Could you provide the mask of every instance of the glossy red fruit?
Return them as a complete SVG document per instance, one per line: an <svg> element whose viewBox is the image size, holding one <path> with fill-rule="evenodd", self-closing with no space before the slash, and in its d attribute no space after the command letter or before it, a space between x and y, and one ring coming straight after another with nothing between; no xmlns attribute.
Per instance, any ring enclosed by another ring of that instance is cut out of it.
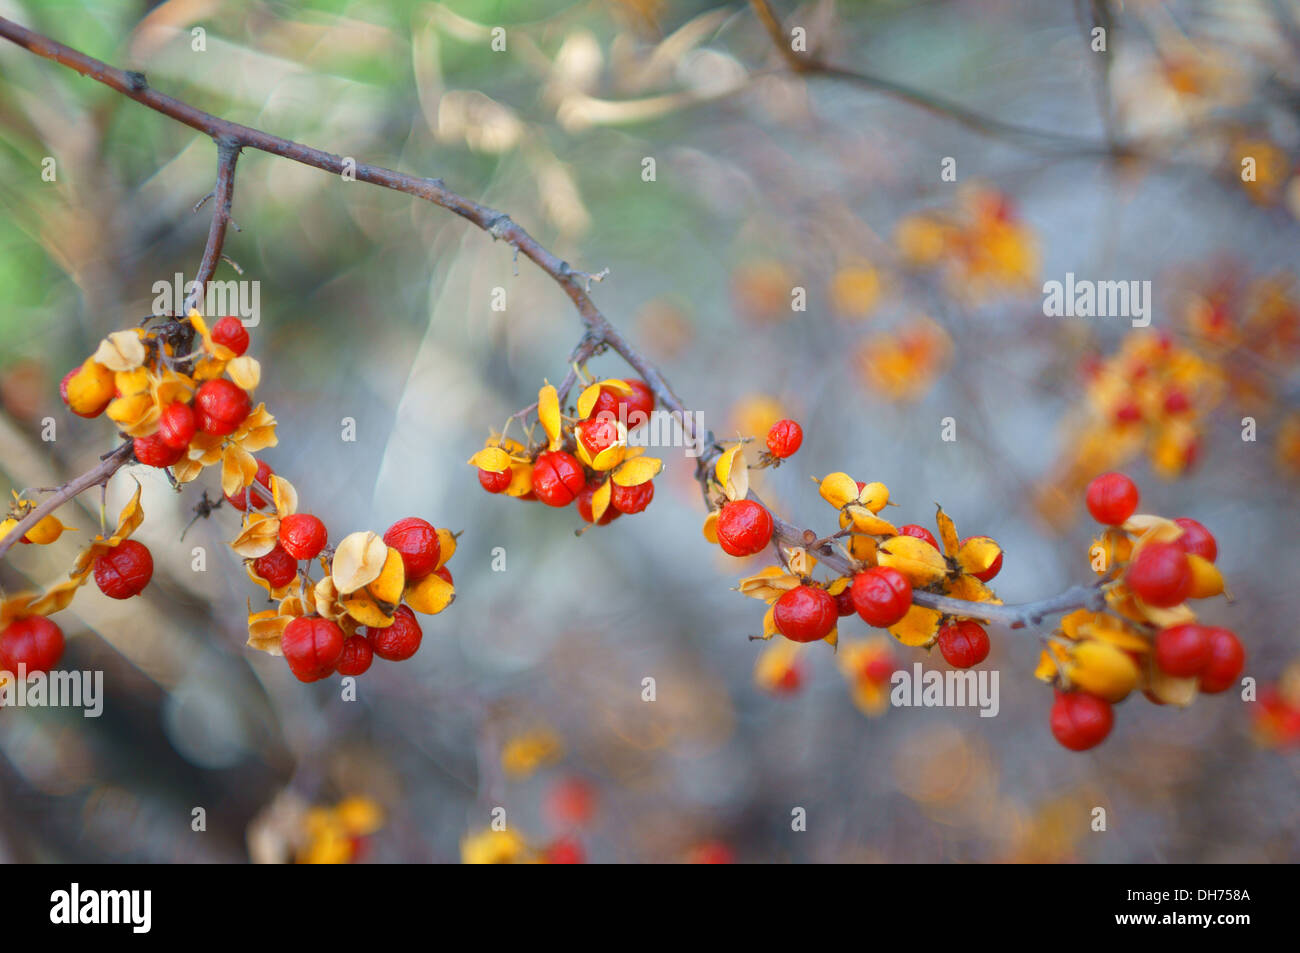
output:
<svg viewBox="0 0 1300 953"><path fill-rule="evenodd" d="M399 520L390 526L383 536L383 542L400 553L404 564L405 576L408 581L421 579L434 570L440 559L440 545L435 527L426 520L416 517L408 517Z"/></svg>
<svg viewBox="0 0 1300 953"><path fill-rule="evenodd" d="M576 505L580 516L586 523L592 523L594 512L592 504L595 491L604 483L599 479L592 479L576 497ZM611 505L607 505L599 521L599 525L606 525L622 514L616 509Z"/></svg>
<svg viewBox="0 0 1300 953"><path fill-rule="evenodd" d="M93 573L96 584L105 595L115 599L126 599L141 593L149 583L153 570L153 562L151 554L147 547L135 540L126 539L96 559L93 566Z"/></svg>
<svg viewBox="0 0 1300 953"><path fill-rule="evenodd" d="M1189 596L1193 582L1192 571L1185 552L1180 546L1174 543L1151 542L1142 547L1126 570L1125 579L1128 585L1138 597L1151 606L1167 608L1180 604Z"/></svg>
<svg viewBox="0 0 1300 953"><path fill-rule="evenodd" d="M1217 558L1217 543L1214 536L1199 522L1187 517L1176 518L1175 523L1183 529L1182 534L1173 541L1189 554L1197 555L1213 563Z"/></svg>
<svg viewBox="0 0 1300 953"><path fill-rule="evenodd" d="M253 510L259 510L268 506L270 502L270 494L269 489L274 470L264 461L259 461L254 483L249 487L233 496L225 494L225 500L242 513L246 511L246 502L251 502Z"/></svg>
<svg viewBox="0 0 1300 953"><path fill-rule="evenodd" d="M940 628L937 638L940 650L945 660L955 668L969 668L983 661L988 655L990 648L989 638L983 627L971 620L961 620L946 624Z"/></svg>
<svg viewBox="0 0 1300 953"><path fill-rule="evenodd" d="M444 566L434 571L434 575L443 579L450 585L454 585L454 581L450 570Z"/></svg>
<svg viewBox="0 0 1300 953"><path fill-rule="evenodd" d="M774 524L770 513L761 505L754 501L745 499L727 502L722 506L716 524L716 535L720 546L727 554L738 557L753 555L763 550L771 540Z"/></svg>
<svg viewBox="0 0 1300 953"><path fill-rule="evenodd" d="M1050 723L1052 734L1061 745L1072 751L1082 751L1094 747L1107 737L1113 726L1114 717L1111 705L1103 699L1083 692L1058 693L1050 713Z"/></svg>
<svg viewBox="0 0 1300 953"><path fill-rule="evenodd" d="M804 643L822 639L835 628L838 617L835 599L824 588L808 585L801 585L784 593L775 603L773 621L778 631L792 641Z"/></svg>
<svg viewBox="0 0 1300 953"><path fill-rule="evenodd" d="M566 837L555 841L548 846L545 851L546 862L550 864L585 864L585 853L580 842L576 838Z"/></svg>
<svg viewBox="0 0 1300 953"><path fill-rule="evenodd" d="M291 514L280 519L279 534L280 545L295 560L313 560L326 546L328 539L327 529L320 519L311 514Z"/></svg>
<svg viewBox="0 0 1300 953"><path fill-rule="evenodd" d="M582 445L593 460L600 452L618 443L620 436L616 419L609 416L597 415L580 422L574 428L576 438Z"/></svg>
<svg viewBox="0 0 1300 953"><path fill-rule="evenodd" d="M298 563L278 542L271 551L253 560L252 567L253 571L273 587L278 589L289 584L298 575Z"/></svg>
<svg viewBox="0 0 1300 953"><path fill-rule="evenodd" d="M1236 683L1244 667L1245 657L1244 649L1236 635L1230 630L1220 627L1209 628L1210 658L1200 675L1200 691L1210 694L1216 694L1226 690Z"/></svg>
<svg viewBox="0 0 1300 953"><path fill-rule="evenodd" d="M0 670L17 677L23 665L28 675L40 672L48 672L59 662L64 650L64 637L60 628L44 616L30 616L12 622L0 632Z"/></svg>
<svg viewBox="0 0 1300 953"><path fill-rule="evenodd" d="M851 591L851 587L847 586L840 593L835 596L838 616L845 617L853 614L856 610L852 600Z"/></svg>
<svg viewBox="0 0 1300 953"><path fill-rule="evenodd" d="M413 656L419 649L422 638L422 630L412 610L403 604L395 611L393 624L385 628L366 627L365 636L369 641L375 654L388 661L403 661Z"/></svg>
<svg viewBox="0 0 1300 953"><path fill-rule="evenodd" d="M924 541L940 552L939 545L935 537L928 529L916 524L907 524L898 528L898 535L910 536Z"/></svg>
<svg viewBox="0 0 1300 953"><path fill-rule="evenodd" d="M1112 472L1098 476L1090 482L1086 490L1085 497L1087 507L1092 516L1100 523L1108 525L1119 525L1125 522L1136 510L1139 500L1139 493L1136 484L1124 474Z"/></svg>
<svg viewBox="0 0 1300 953"><path fill-rule="evenodd" d="M220 319L212 328L211 335L213 341L226 346L237 356L243 355L249 346L250 336L238 317L228 316Z"/></svg>
<svg viewBox="0 0 1300 953"><path fill-rule="evenodd" d="M147 436L133 438L133 451L136 458L142 464L159 468L165 468L173 465L185 457L185 447L176 448L165 443L160 431Z"/></svg>
<svg viewBox="0 0 1300 953"><path fill-rule="evenodd" d="M538 499L549 506L562 507L571 503L587 484L580 462L575 457L565 451L548 451L539 455L533 466L532 473L533 491Z"/></svg>
<svg viewBox="0 0 1300 953"><path fill-rule="evenodd" d="M766 441L770 453L777 458L788 458L798 451L802 443L803 433L801 426L795 420L783 419L772 426L767 434Z"/></svg>
<svg viewBox="0 0 1300 953"><path fill-rule="evenodd" d="M504 492L510 485L512 481L512 475L510 470L495 472L479 468L478 477L481 487L490 493L497 494Z"/></svg>
<svg viewBox="0 0 1300 953"><path fill-rule="evenodd" d="M313 682L326 678L334 672L343 653L345 640L344 633L337 624L323 617L297 617L287 625L282 635L281 648L291 671L301 682Z"/></svg>
<svg viewBox="0 0 1300 953"><path fill-rule="evenodd" d="M997 576L1003 565L1003 553L999 550L998 555L989 567L983 571L978 573L972 573L976 578L983 582L988 582ZM990 539L987 537L968 537L960 540L960 545L964 545L972 539Z"/></svg>
<svg viewBox="0 0 1300 953"><path fill-rule="evenodd" d="M1157 633L1154 644L1154 655L1157 666L1171 676L1182 678L1194 677L1202 672L1211 659L1210 628L1197 624L1189 623L1166 627Z"/></svg>
<svg viewBox="0 0 1300 953"><path fill-rule="evenodd" d="M632 430L648 421L651 412L654 406L654 396L649 386L639 379L628 379L624 381L632 388L632 393L625 395L617 393L607 388L602 388L587 419L604 414L624 423L628 430Z"/></svg>
<svg viewBox="0 0 1300 953"><path fill-rule="evenodd" d="M219 378L204 382L196 393L194 404L198 428L204 432L215 435L227 435L234 432L247 417L252 409L251 399L247 393L228 379Z"/></svg>
<svg viewBox="0 0 1300 953"><path fill-rule="evenodd" d="M355 634L345 639L342 652L336 666L337 673L342 676L359 676L370 668L373 660L373 649L370 642L362 635Z"/></svg>
<svg viewBox="0 0 1300 953"><path fill-rule="evenodd" d="M912 606L912 587L906 577L895 568L876 566L855 575L850 590L852 601L860 617L872 626L886 628L900 622Z"/></svg>
<svg viewBox="0 0 1300 953"><path fill-rule="evenodd" d="M197 419L193 410L188 404L177 401L170 404L160 413L158 435L167 446L182 450L187 448L197 429Z"/></svg>
<svg viewBox="0 0 1300 953"><path fill-rule="evenodd" d="M641 513L653 501L655 489L653 481L647 481L636 486L621 486L616 483L612 486L610 503L611 507L622 513L629 514Z"/></svg>

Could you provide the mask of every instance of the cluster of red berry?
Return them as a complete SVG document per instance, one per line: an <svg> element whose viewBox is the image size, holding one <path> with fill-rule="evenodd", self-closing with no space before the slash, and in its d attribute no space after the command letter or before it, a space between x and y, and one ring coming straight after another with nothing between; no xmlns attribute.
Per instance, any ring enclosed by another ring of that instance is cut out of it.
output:
<svg viewBox="0 0 1300 953"><path fill-rule="evenodd" d="M343 676L359 676L369 669L373 655L388 661L403 661L415 655L422 641L422 630L409 605L395 607L392 623L386 627L364 626L347 638L338 624L322 617L297 619L286 627L281 647L291 669L300 680L311 681L326 677L334 671ZM395 522L383 535L383 542L401 555L406 582L418 581L432 572L451 586L454 578L443 564L438 531L429 523L418 517L408 517ZM312 559L323 549L325 538L324 526L320 527L320 546L310 555L298 555L304 550L285 536L285 524L281 523L281 546L293 559ZM297 528L291 528L289 536L294 536Z"/></svg>
<svg viewBox="0 0 1300 953"><path fill-rule="evenodd" d="M60 392L72 411L86 418L106 414L130 440L135 461L168 471L177 484L192 481L205 468L219 463L224 500L243 514L240 530L230 545L245 559L248 574L278 603L275 608L249 614L249 646L284 657L296 678L311 682L335 673L354 677L369 669L374 656L399 662L416 654L423 634L414 613L438 614L454 599L453 579L445 565L456 547L455 535L414 516L395 523L382 538L372 532L352 533L330 551L326 526L317 516L297 512L297 491L254 453L277 443L275 419L249 396L260 380L260 364L246 354L250 335L237 318L225 317L210 330L201 315L192 310L184 319L151 319L138 328L109 334L90 358L64 378ZM139 594L152 578L153 560L148 548L129 537L144 520L138 485L112 536L97 536L79 557L70 579L39 596L27 592L0 602L0 661L37 672L56 665L63 648L63 632L45 616L68 605L76 588L91 574L104 594L121 600ZM63 531L52 515L24 534L24 540L51 542ZM308 569L318 559L324 577L314 582Z"/></svg>
<svg viewBox="0 0 1300 953"><path fill-rule="evenodd" d="M562 415L557 390L547 383L538 394L537 417L546 439L534 442L530 433L523 444L505 435L493 435L468 463L477 467L480 485L490 493L508 495L524 500L538 500L551 507L565 507L574 503L584 522L605 525L622 515L644 512L654 498L653 478L661 468L661 461L643 455L642 448L629 446L628 434L647 423L655 401L652 390L643 381L610 379L589 384L578 398L573 416Z"/></svg>
<svg viewBox="0 0 1300 953"><path fill-rule="evenodd" d="M820 481L820 495L840 512L840 532L812 547L814 551L831 540L848 539L843 551L855 571L821 582L810 577L817 560L805 547L776 548L782 563L741 581L740 592L769 603L763 638L778 634L793 642L838 641L838 619L855 613L869 625L890 630L903 644L937 646L948 664L965 669L986 659L990 643L984 627L972 619L952 617L913 603L916 588L971 601L991 602L997 599L985 584L1001 571L1003 555L999 545L987 536L959 538L952 522L940 508L936 516L943 544L926 528L915 523L897 527L878 515L889 502L889 489L880 483L864 483L837 472ZM705 536L729 555L740 557L758 554L772 542L776 523L768 509L749 495L749 474L741 443L724 450L716 462L709 492L714 505L704 525ZM768 458L783 459L794 453L803 439L798 423L784 419L773 426L767 437Z"/></svg>
<svg viewBox="0 0 1300 953"><path fill-rule="evenodd" d="M1084 494L1089 513L1106 527L1091 549L1093 569L1102 577L1107 608L1101 611L1078 610L1062 619L1061 628L1045 649L1037 675L1055 686L1057 693L1050 720L1053 735L1064 747L1077 751L1092 748L1108 736L1114 721L1112 706L1137 689L1156 704L1188 705L1198 693L1218 694L1235 684L1244 667L1245 653L1236 634L1225 628L1200 624L1186 601L1223 594L1223 578L1215 564L1218 555L1216 539L1200 522L1190 518L1169 519L1137 514L1139 488L1123 473L1107 473L1092 480Z"/></svg>

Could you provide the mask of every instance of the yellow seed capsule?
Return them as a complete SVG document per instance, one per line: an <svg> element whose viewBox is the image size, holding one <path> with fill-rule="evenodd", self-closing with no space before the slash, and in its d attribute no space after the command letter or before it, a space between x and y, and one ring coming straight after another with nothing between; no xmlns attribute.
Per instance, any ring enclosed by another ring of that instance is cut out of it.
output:
<svg viewBox="0 0 1300 953"><path fill-rule="evenodd" d="M851 502L857 501L859 493L857 482L847 474L842 472L835 472L825 477L821 482L819 488L820 495L832 506L838 509Z"/></svg>
<svg viewBox="0 0 1300 953"><path fill-rule="evenodd" d="M1136 687L1140 673L1137 665L1126 652L1108 643L1095 640L1086 640L1073 647L1071 654L1072 663L1067 669L1067 676L1072 684L1083 690L1113 703L1120 701Z"/></svg>
<svg viewBox="0 0 1300 953"><path fill-rule="evenodd" d="M1192 571L1192 587L1188 598L1199 599L1207 598L1224 593L1225 588L1222 574L1215 565L1199 555L1188 554L1188 562Z"/></svg>
<svg viewBox="0 0 1300 953"><path fill-rule="evenodd" d="M25 537L31 544L46 545L55 542L66 528L52 513L42 519L26 532Z"/></svg>
<svg viewBox="0 0 1300 953"><path fill-rule="evenodd" d="M0 522L0 541L2 541L9 533L12 529L18 525L18 520L11 518L7 518Z"/></svg>
<svg viewBox="0 0 1300 953"><path fill-rule="evenodd" d="M102 412L114 396L116 386L114 373L91 359L87 359L76 373L67 379L65 391L67 404L74 413L84 417L93 417Z"/></svg>

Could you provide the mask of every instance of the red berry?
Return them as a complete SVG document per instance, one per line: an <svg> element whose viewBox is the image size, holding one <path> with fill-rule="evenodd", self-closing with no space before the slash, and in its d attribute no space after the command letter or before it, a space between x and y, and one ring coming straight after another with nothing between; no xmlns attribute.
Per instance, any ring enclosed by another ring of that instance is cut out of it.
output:
<svg viewBox="0 0 1300 953"><path fill-rule="evenodd" d="M246 502L251 502L253 510L259 510L269 505L269 496L259 491L259 487L265 487L268 492L274 471L265 461L259 461L254 483L234 496L226 495L225 498L233 507L242 512L246 511Z"/></svg>
<svg viewBox="0 0 1300 953"><path fill-rule="evenodd" d="M1125 577L1128 585L1141 600L1154 607L1168 608L1182 603L1191 591L1193 576L1186 554L1181 547L1174 543L1151 542L1143 546L1128 567Z"/></svg>
<svg viewBox="0 0 1300 953"><path fill-rule="evenodd" d="M791 664L781 675L779 679L772 685L772 691L778 694L794 694L800 689L803 679L801 668L796 664Z"/></svg>
<svg viewBox="0 0 1300 953"><path fill-rule="evenodd" d="M336 623L320 617L299 617L290 622L282 634L281 648L291 671L302 682L314 682L327 677L334 672L344 650L345 635Z"/></svg>
<svg viewBox="0 0 1300 953"><path fill-rule="evenodd" d="M882 685L890 680L894 672L894 661L891 655L878 654L872 656L862 668L860 674L863 679L874 685Z"/></svg>
<svg viewBox="0 0 1300 953"><path fill-rule="evenodd" d="M1175 389L1167 393L1164 400L1164 411L1171 415L1182 413L1190 409L1191 403L1187 395L1183 390Z"/></svg>
<svg viewBox="0 0 1300 953"><path fill-rule="evenodd" d="M901 535L909 536L923 540L937 550L939 550L939 545L936 539L930 531L920 525L914 524L909 524L899 527L898 534Z"/></svg>
<svg viewBox="0 0 1300 953"><path fill-rule="evenodd" d="M253 560L252 567L254 572L274 588L278 589L289 584L297 576L298 570L297 561L278 542L271 551Z"/></svg>
<svg viewBox="0 0 1300 953"><path fill-rule="evenodd" d="M629 379L624 381L632 388L632 393L623 395L602 386L588 419L604 414L622 422L629 431L647 422L654 405L654 395L649 386L639 379Z"/></svg>
<svg viewBox="0 0 1300 953"><path fill-rule="evenodd" d="M1199 522L1187 517L1176 518L1175 523L1183 528L1183 533L1173 541L1187 553L1200 556L1213 563L1217 558L1217 543L1214 536Z"/></svg>
<svg viewBox="0 0 1300 953"><path fill-rule="evenodd" d="M373 649L369 641L363 635L355 634L346 639L336 667L338 674L345 676L359 676L369 669L373 660Z"/></svg>
<svg viewBox="0 0 1300 953"><path fill-rule="evenodd" d="M533 466L532 474L533 492L543 503L555 507L562 507L571 503L587 484L580 462L569 453L562 451L548 451L539 455Z"/></svg>
<svg viewBox="0 0 1300 953"><path fill-rule="evenodd" d="M940 650L945 660L955 668L969 668L983 661L988 655L990 648L989 638L983 627L971 620L961 620L946 624L940 628L937 638Z"/></svg>
<svg viewBox="0 0 1300 953"><path fill-rule="evenodd" d="M839 594L835 596L838 616L843 617L851 615L856 611L852 599L850 586L846 586Z"/></svg>
<svg viewBox="0 0 1300 953"><path fill-rule="evenodd" d="M1210 631L1207 627L1189 622L1162 629L1156 636L1154 644L1155 660L1159 668L1171 676L1185 678L1197 676L1202 672L1211 659Z"/></svg>
<svg viewBox="0 0 1300 953"><path fill-rule="evenodd" d="M495 472L479 468L478 473L478 478L481 486L489 493L498 494L504 492L510 485L512 481L512 475L510 470Z"/></svg>
<svg viewBox="0 0 1300 953"><path fill-rule="evenodd" d="M796 642L811 642L825 637L835 628L838 616L835 599L824 588L808 585L801 585L784 593L775 603L773 620L778 631L787 638Z"/></svg>
<svg viewBox="0 0 1300 953"><path fill-rule="evenodd" d="M1003 554L1000 549L998 554L988 568L981 572L977 573L972 573L976 578L983 582L988 582L998 575L1003 565ZM986 539L989 537L968 537L960 541L963 546L972 539Z"/></svg>
<svg viewBox="0 0 1300 953"><path fill-rule="evenodd" d="M593 459L602 451L618 443L620 436L616 418L606 415L595 415L577 424L574 429L576 437Z"/></svg>
<svg viewBox="0 0 1300 953"><path fill-rule="evenodd" d="M142 464L159 468L165 468L173 465L181 460L186 452L184 447L179 448L170 446L164 441L161 431L151 435L133 438L133 451L136 458Z"/></svg>
<svg viewBox="0 0 1300 953"><path fill-rule="evenodd" d="M1140 406L1134 401L1129 399L1117 406L1114 412L1114 418L1117 423L1132 423L1142 419L1142 412Z"/></svg>
<svg viewBox="0 0 1300 953"><path fill-rule="evenodd" d="M279 529L280 546L295 560L309 560L315 558L326 546L328 539L326 527L320 519L310 514L292 514L281 518Z"/></svg>
<svg viewBox="0 0 1300 953"><path fill-rule="evenodd" d="M576 505L580 516L585 522L592 523L594 513L592 502L596 490L604 483L597 477L588 483L576 498ZM613 505L607 505L599 521L599 525L606 525L622 514Z"/></svg>
<svg viewBox="0 0 1300 953"><path fill-rule="evenodd" d="M585 860L585 853L579 841L575 838L561 838L548 846L545 851L546 862L552 864L583 864Z"/></svg>
<svg viewBox="0 0 1300 953"><path fill-rule="evenodd" d="M771 539L774 524L770 513L761 505L754 501L746 499L726 502L720 510L716 525L716 535L720 546L727 554L738 557L753 555L763 550Z"/></svg>
<svg viewBox="0 0 1300 953"><path fill-rule="evenodd" d="M1085 497L1087 507L1094 518L1100 523L1110 525L1119 525L1125 522L1136 510L1139 500L1139 494L1136 484L1124 474L1111 472L1097 477L1087 486Z"/></svg>
<svg viewBox="0 0 1300 953"><path fill-rule="evenodd" d="M643 512L653 499L655 490L653 481L648 480L644 483L634 486L621 486L616 483L612 486L610 504L612 508L622 513L631 514Z"/></svg>
<svg viewBox="0 0 1300 953"><path fill-rule="evenodd" d="M1072 751L1082 751L1094 747L1106 738L1113 726L1113 711L1109 703L1098 697L1082 692L1058 693L1051 710L1050 723L1052 734L1061 745Z"/></svg>
<svg viewBox="0 0 1300 953"><path fill-rule="evenodd" d="M224 378L205 381L197 392L194 402L199 430L215 435L226 435L235 432L251 412L252 406L250 396L231 381Z"/></svg>
<svg viewBox="0 0 1300 953"><path fill-rule="evenodd" d="M859 615L870 625L883 628L894 625L903 619L912 605L912 587L906 577L895 568L876 566L855 575L850 590L853 603Z"/></svg>
<svg viewBox="0 0 1300 953"><path fill-rule="evenodd" d="M595 809L595 795L590 784L579 778L574 777L562 780L556 783L547 796L545 806L546 813L551 821L562 827L578 826L587 823L593 816Z"/></svg>
<svg viewBox="0 0 1300 953"><path fill-rule="evenodd" d="M453 577L449 569L444 566L434 571L434 575L443 579L450 585L454 585Z"/></svg>
<svg viewBox="0 0 1300 953"><path fill-rule="evenodd" d="M126 599L141 593L149 582L153 571L153 561L149 548L134 540L126 539L96 559L94 563L93 572L96 584L105 595L115 599Z"/></svg>
<svg viewBox="0 0 1300 953"><path fill-rule="evenodd" d="M397 608L392 625L385 628L366 627L365 632L375 654L388 661L403 661L413 656L419 649L422 638L422 631L410 607L403 605Z"/></svg>
<svg viewBox="0 0 1300 953"><path fill-rule="evenodd" d="M1229 629L1218 627L1209 628L1210 658L1200 675L1200 690L1206 693L1214 694L1224 691L1235 684L1244 667L1245 657L1244 649L1236 635Z"/></svg>
<svg viewBox="0 0 1300 953"><path fill-rule="evenodd" d="M408 581L420 579L432 572L440 560L440 545L435 527L424 519L416 517L407 517L397 521L386 531L383 537L385 544L397 550L401 555L405 571L405 576Z"/></svg>
<svg viewBox="0 0 1300 953"><path fill-rule="evenodd" d="M214 342L226 346L237 356L243 355L249 346L249 334L238 317L228 316L220 319L212 328L211 335Z"/></svg>
<svg viewBox="0 0 1300 953"><path fill-rule="evenodd" d="M766 441L768 448L772 455L778 458L787 458L793 455L801 446L803 435L801 426L795 421L788 419L782 419L772 426L767 434Z"/></svg>
<svg viewBox="0 0 1300 953"><path fill-rule="evenodd" d="M699 845L691 850L691 863L698 864L731 864L735 862L735 855L733 850L726 844L716 841L711 841Z"/></svg>
<svg viewBox="0 0 1300 953"><path fill-rule="evenodd" d="M40 672L49 672L59 661L64 651L64 637L60 627L43 616L30 616L11 622L0 634L0 671L6 671L17 678L20 666L24 666L28 675Z"/></svg>
<svg viewBox="0 0 1300 953"><path fill-rule="evenodd" d="M158 433L163 442L170 447L183 450L187 448L197 429L197 423L195 413L189 405L178 401L170 404L161 412Z"/></svg>

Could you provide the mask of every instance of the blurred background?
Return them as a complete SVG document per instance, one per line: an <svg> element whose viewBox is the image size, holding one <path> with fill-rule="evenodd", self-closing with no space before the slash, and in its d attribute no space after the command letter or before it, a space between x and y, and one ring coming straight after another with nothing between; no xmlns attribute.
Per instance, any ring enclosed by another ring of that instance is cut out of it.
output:
<svg viewBox="0 0 1300 953"><path fill-rule="evenodd" d="M427 622L420 654L400 666L377 661L345 703L335 681L300 685L281 660L244 648L251 586L227 542L238 522L227 506L179 537L212 473L178 494L158 471L136 467L157 572L143 597L118 604L88 586L58 620L71 639L62 667L105 671L104 717L54 709L0 711L0 859L15 861L479 860L575 852L593 861L1293 861L1300 859L1296 481L1299 473L1300 5L1290 0L773 2L784 33L801 27L810 53L843 71L794 75L752 5L666 0L307 0L303 2L0 0L0 14L148 79L153 86L216 114L344 155L425 176L508 213L575 268L611 271L592 295L719 435L759 435L781 415L803 422L803 450L760 480L765 502L799 525L836 529L810 478L840 469L892 488L895 522L931 523L939 500L963 534L996 536L1007 555L995 589L1007 603L1040 598L1090 578L1081 487L1097 472L1121 466L1143 487L1143 512L1194 516L1214 531L1233 600L1206 603L1204 618L1240 632L1262 701L1219 694L1181 711L1130 698L1106 744L1083 755L1062 750L1047 729L1051 689L1035 680L1036 633L992 629L1001 711L877 708L865 696L845 648L873 646L899 666L946 667L922 650L876 645L862 624L846 619L839 656L822 643L763 656L762 607L731 588L756 569L705 543L693 460L669 448L652 509L576 537L578 514L484 494L465 460L548 379L559 381L582 328L568 300L544 274L454 215L414 199L247 150L239 163L227 254L261 290L261 323L250 331L281 442L262 455L339 538L413 514L460 532L454 606ZM209 139L6 43L0 55L0 470L13 489L56 484L88 468L116 442L109 423L67 414L57 384L103 337L151 312L154 282L194 273L207 232L216 155ZM1045 317L1042 282L1078 278L1152 281L1152 328L1138 334L1126 319ZM16 547L0 568L7 592L59 579L99 518L94 492L59 514L81 530L48 547ZM124 471L108 490L110 519L135 486ZM507 809L510 838L481 837L497 805ZM627 373L612 354L591 364L602 377ZM1165 378L1171 348L1194 373ZM1107 809L1107 832L1089 830L1096 806ZM191 570L193 546L208 551L207 571ZM807 809L807 831L791 832L793 808Z"/></svg>

